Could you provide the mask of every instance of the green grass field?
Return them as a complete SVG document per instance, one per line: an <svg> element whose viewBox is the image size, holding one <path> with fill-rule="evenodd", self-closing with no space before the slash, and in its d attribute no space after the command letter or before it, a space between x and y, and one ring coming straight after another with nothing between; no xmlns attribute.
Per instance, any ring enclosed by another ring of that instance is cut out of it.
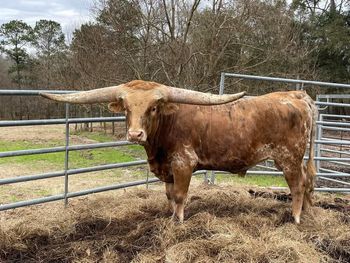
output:
<svg viewBox="0 0 350 263"><path fill-rule="evenodd" d="M287 184L284 178L285 177L280 176L266 175L247 175L244 177L240 177L236 175L226 174L216 174L216 175L215 179L217 184L223 183L239 185L248 185L255 186L268 187L272 186L283 187L287 186Z"/></svg>
<svg viewBox="0 0 350 263"><path fill-rule="evenodd" d="M69 154L69 164L71 168L85 167L99 164L103 164L119 162L124 162L133 161L135 158L119 149L106 148L104 149L85 150L77 151L71 151ZM57 168L63 165L65 153L63 152L57 152L59 153L40 154L21 156L13 157L9 157L0 159L0 164L9 163L15 163L30 164L33 166L37 165L41 165L45 163ZM34 149L51 147L56 146L63 146L58 143L54 143L50 145L46 144L35 143L25 142L12 142L0 141L0 152L19 150L28 149Z"/></svg>

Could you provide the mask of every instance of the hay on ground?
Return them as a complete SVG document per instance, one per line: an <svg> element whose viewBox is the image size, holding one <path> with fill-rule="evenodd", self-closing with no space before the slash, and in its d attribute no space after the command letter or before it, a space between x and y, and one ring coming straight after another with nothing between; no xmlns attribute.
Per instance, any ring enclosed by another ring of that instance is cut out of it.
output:
<svg viewBox="0 0 350 263"><path fill-rule="evenodd" d="M20 209L6 212L1 215L0 236L0 262L218 262L350 262L350 225L349 200L320 195L316 196L316 206L302 216L301 225L295 225L290 215L291 211L290 201L286 194L237 188L228 186L201 186L191 189L185 213L185 222L181 225L170 220L170 214L166 209L166 199L163 190L146 190L134 189L123 192L116 198L112 198L107 194L72 200L67 210L56 203Z"/></svg>

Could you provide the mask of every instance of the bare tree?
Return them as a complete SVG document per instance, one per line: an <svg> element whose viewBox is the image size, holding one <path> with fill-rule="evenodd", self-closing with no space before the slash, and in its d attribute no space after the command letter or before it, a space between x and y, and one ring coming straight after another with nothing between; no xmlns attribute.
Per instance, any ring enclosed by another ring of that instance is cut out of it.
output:
<svg viewBox="0 0 350 263"><path fill-rule="evenodd" d="M294 20L293 11L283 1L235 0L213 0L210 4L195 0L190 1L184 0L179 1L167 0L133 0L129 1L115 0L101 1L96 11L97 20L95 24L85 25L80 30L76 32L72 47L81 74L93 85L98 85L102 83L119 82L137 78L154 80L176 86L193 88L205 91L216 91L219 73L223 71L229 71L277 75L304 76L312 74L313 68L307 60L310 49L300 38L300 29Z"/></svg>

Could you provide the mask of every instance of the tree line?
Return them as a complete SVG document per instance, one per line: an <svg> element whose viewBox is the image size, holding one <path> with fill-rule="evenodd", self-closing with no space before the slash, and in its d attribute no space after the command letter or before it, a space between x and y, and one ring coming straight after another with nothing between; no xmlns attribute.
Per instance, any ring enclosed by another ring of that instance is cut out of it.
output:
<svg viewBox="0 0 350 263"><path fill-rule="evenodd" d="M285 1L281 0L143 0L98 0L93 9L93 20L83 24L73 32L72 42L68 44L58 22L47 20L39 20L33 28L21 20L13 20L0 26L0 48L2 55L0 62L0 87L14 89L60 89L85 90L117 84L135 79L152 80L174 86L208 92L217 93L220 73L224 71L269 76L274 76L348 83L350 74L350 2L343 0L336 1L304 0ZM25 97L1 97L0 118L9 118L13 119L62 116L63 108L40 99ZM292 89L296 87L261 82L239 81L235 79L227 79L225 88L225 92L235 92L245 89L251 94L259 94L281 89ZM102 107L89 107L89 114L100 114L106 110ZM78 116L87 111L77 106L72 112ZM314 87L314 91L321 92L326 91Z"/></svg>

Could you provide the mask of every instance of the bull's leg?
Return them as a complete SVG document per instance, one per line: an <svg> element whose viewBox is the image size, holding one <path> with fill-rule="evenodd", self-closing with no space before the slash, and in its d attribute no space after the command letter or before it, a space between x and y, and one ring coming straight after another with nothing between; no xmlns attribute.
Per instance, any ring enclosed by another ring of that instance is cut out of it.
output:
<svg viewBox="0 0 350 263"><path fill-rule="evenodd" d="M306 211L309 209L312 204L311 198L311 194L309 189L309 185L308 178L307 169L305 165L302 165L303 178L305 178L304 182L305 188L305 190L303 200L303 204L302 209Z"/></svg>
<svg viewBox="0 0 350 263"><path fill-rule="evenodd" d="M172 183L165 183L166 193L166 194L168 201L168 206L169 210L173 213L175 213L175 209L174 194L173 195L174 188L174 184Z"/></svg>
<svg viewBox="0 0 350 263"><path fill-rule="evenodd" d="M299 224L300 222L300 217L303 204L304 195L305 191L305 177L302 170L302 166L300 165L291 165L283 168L284 175L285 177L291 192L292 198L292 214L296 223Z"/></svg>
<svg viewBox="0 0 350 263"><path fill-rule="evenodd" d="M198 157L195 152L191 147L184 145L184 151L176 154L173 158L171 165L172 172L174 180L173 196L175 203L175 209L174 218L177 217L182 224L184 217L184 208L187 197L188 190L194 167L196 166L198 161Z"/></svg>
<svg viewBox="0 0 350 263"><path fill-rule="evenodd" d="M178 218L179 222L182 223L184 219L184 210L185 204L187 197L188 190L192 174L192 168L186 167L182 167L174 164L173 168L174 182L173 195L175 203L175 209L173 217L174 219Z"/></svg>
<svg viewBox="0 0 350 263"><path fill-rule="evenodd" d="M304 197L303 208L304 210L308 210L312 205L312 194L314 190L314 179L316 175L316 168L315 168L313 160L309 160L307 163L307 165L303 167L303 171L305 175L306 180L305 183L305 192Z"/></svg>

